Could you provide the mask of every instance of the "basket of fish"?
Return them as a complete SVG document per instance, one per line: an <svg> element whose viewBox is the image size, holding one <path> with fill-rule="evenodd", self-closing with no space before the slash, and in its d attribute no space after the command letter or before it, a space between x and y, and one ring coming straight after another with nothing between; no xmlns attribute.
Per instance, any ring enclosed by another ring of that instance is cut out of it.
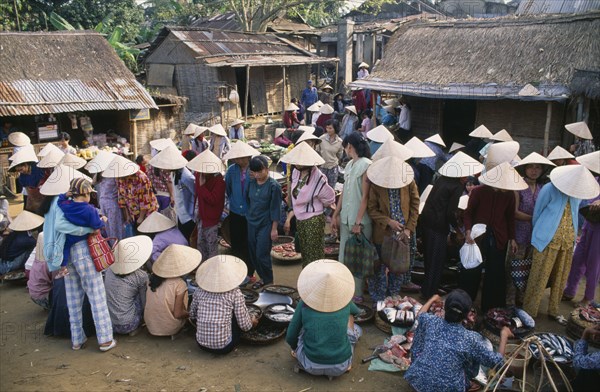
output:
<svg viewBox="0 0 600 392"><path fill-rule="evenodd" d="M600 322L600 308L595 307L593 304L589 304L585 307L579 307L572 311L567 322L566 331L569 336L574 339L580 339L585 328L592 327ZM590 344L596 347L600 347L600 335L593 335L589 341Z"/></svg>
<svg viewBox="0 0 600 392"><path fill-rule="evenodd" d="M354 319L355 323L359 324L363 324L373 319L374 315L374 311L370 306L362 304L354 304L359 308L360 312L356 315L354 315Z"/></svg>
<svg viewBox="0 0 600 392"><path fill-rule="evenodd" d="M266 307L264 313L265 318L275 323L285 324L286 325L290 323L295 313L295 309L291 305L283 303L278 304L273 304Z"/></svg>
<svg viewBox="0 0 600 392"><path fill-rule="evenodd" d="M377 302L377 314L381 320L390 325L400 327L411 327L414 323L417 315L422 305L412 297L407 297L393 296Z"/></svg>
<svg viewBox="0 0 600 392"><path fill-rule="evenodd" d="M255 319L260 320L263 315L263 312L261 308L255 305L251 304L246 304L246 306L251 317L253 316Z"/></svg>
<svg viewBox="0 0 600 392"><path fill-rule="evenodd" d="M248 344L257 345L266 345L274 343L280 339L286 334L287 326L283 324L271 322L263 318L256 327L248 331L242 332L241 339Z"/></svg>
<svg viewBox="0 0 600 392"><path fill-rule="evenodd" d="M295 295L297 293L297 289L293 287L281 285L266 285L268 286L264 286L262 291L265 292L282 295L291 296Z"/></svg>
<svg viewBox="0 0 600 392"><path fill-rule="evenodd" d="M252 290L243 288L244 289L240 289L244 298L246 304L251 304L255 303L258 299L260 295L256 292Z"/></svg>
<svg viewBox="0 0 600 392"><path fill-rule="evenodd" d="M543 347L556 363L561 364L568 364L572 363L574 355L573 343L568 338L552 333L539 333L535 335L539 340ZM535 359L540 359L540 353L537 345L534 344L530 344L529 348Z"/></svg>

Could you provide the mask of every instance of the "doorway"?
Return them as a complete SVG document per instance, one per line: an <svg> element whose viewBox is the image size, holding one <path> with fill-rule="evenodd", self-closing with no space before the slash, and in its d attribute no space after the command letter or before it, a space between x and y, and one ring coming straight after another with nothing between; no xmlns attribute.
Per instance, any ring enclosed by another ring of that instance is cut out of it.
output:
<svg viewBox="0 0 600 392"><path fill-rule="evenodd" d="M243 116L247 116L252 115L252 106L250 94L246 94L247 77L246 76L246 68L240 67L235 67L235 72L237 88L239 94L241 111ZM246 96L248 97L248 102L246 106ZM247 107L248 113L245 112Z"/></svg>
<svg viewBox="0 0 600 392"><path fill-rule="evenodd" d="M470 140L468 134L475 128L476 110L476 100L465 100L451 99L443 101L443 133L444 139L449 146L453 142L465 144Z"/></svg>

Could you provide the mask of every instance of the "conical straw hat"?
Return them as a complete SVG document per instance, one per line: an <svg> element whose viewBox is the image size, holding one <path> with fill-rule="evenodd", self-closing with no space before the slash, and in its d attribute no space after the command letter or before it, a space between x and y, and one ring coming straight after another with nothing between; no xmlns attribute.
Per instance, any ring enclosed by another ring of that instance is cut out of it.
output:
<svg viewBox="0 0 600 392"><path fill-rule="evenodd" d="M518 152L520 147L518 142L514 141L509 141L507 142L501 142L493 144L489 147L485 161L485 166L487 170L488 170L504 162L510 162L514 159Z"/></svg>
<svg viewBox="0 0 600 392"><path fill-rule="evenodd" d="M334 312L343 308L349 304L353 296L355 287L353 275L345 265L335 260L321 259L312 262L302 270L298 278L298 291L301 298L309 307L320 312Z"/></svg>
<svg viewBox="0 0 600 392"><path fill-rule="evenodd" d="M140 168L136 163L120 155L116 155L102 174L104 178L120 178L129 176L134 174L138 172Z"/></svg>
<svg viewBox="0 0 600 392"><path fill-rule="evenodd" d="M216 293L223 293L237 288L244 280L247 274L247 267L243 260L231 255L219 255L211 258L202 263L196 272L196 282L200 288L206 291Z"/></svg>
<svg viewBox="0 0 600 392"><path fill-rule="evenodd" d="M126 275L135 271L147 262L151 255L153 246L151 238L144 235L138 235L136 236L120 240L113 251L115 257L115 261L110 267L113 272L118 275Z"/></svg>
<svg viewBox="0 0 600 392"><path fill-rule="evenodd" d="M346 106L344 109L349 111L355 114L356 115L357 115L357 111L355 106L353 105L348 105L350 106Z"/></svg>
<svg viewBox="0 0 600 392"><path fill-rule="evenodd" d="M568 159L573 159L574 157L573 155L566 150L560 146L557 146L548 154L547 159L551 160Z"/></svg>
<svg viewBox="0 0 600 392"><path fill-rule="evenodd" d="M494 136L493 135L491 131L484 125L479 125L475 130L470 133L469 132L469 136L477 138L485 139L489 139Z"/></svg>
<svg viewBox="0 0 600 392"><path fill-rule="evenodd" d="M315 127L303 125L299 125L297 129L299 131L307 132L311 134L313 134L315 130Z"/></svg>
<svg viewBox="0 0 600 392"><path fill-rule="evenodd" d="M458 208L462 210L466 210L467 206L468 206L469 196L467 195L462 195L459 199Z"/></svg>
<svg viewBox="0 0 600 392"><path fill-rule="evenodd" d="M182 133L183 135L187 135L187 136L191 135L195 135L194 134L199 126L195 124L191 123L190 123Z"/></svg>
<svg viewBox="0 0 600 392"><path fill-rule="evenodd" d="M208 130L208 128L207 127L199 126L195 129L195 131L192 137L196 138L200 136L202 134Z"/></svg>
<svg viewBox="0 0 600 392"><path fill-rule="evenodd" d="M454 141L449 150L449 153L451 153L455 151L459 150L465 147L464 145L456 142L455 143Z"/></svg>
<svg viewBox="0 0 600 392"><path fill-rule="evenodd" d="M505 129L502 129L502 130L493 135L490 139L491 140L503 142L513 141L512 137L509 134Z"/></svg>
<svg viewBox="0 0 600 392"><path fill-rule="evenodd" d="M53 150L57 150L62 152L56 145L52 143L48 143L37 153L38 157L42 157L46 156L49 152Z"/></svg>
<svg viewBox="0 0 600 392"><path fill-rule="evenodd" d="M74 169L80 169L86 166L87 162L85 159L75 156L77 155L69 154L65 154L62 159L60 163L61 164L65 166L71 167Z"/></svg>
<svg viewBox="0 0 600 392"><path fill-rule="evenodd" d="M21 147L30 144L31 142L30 138L24 133L22 132L12 132L12 133L8 135L8 141L14 146Z"/></svg>
<svg viewBox="0 0 600 392"><path fill-rule="evenodd" d="M211 151L207 149L185 164L190 170L202 173L209 174L213 174L222 173L226 169L224 165L222 160ZM240 143L238 142L233 144Z"/></svg>
<svg viewBox="0 0 600 392"><path fill-rule="evenodd" d="M511 166L509 162L504 162L486 171L479 177L479 182L482 184L499 189L517 191L529 188L527 184L515 169Z"/></svg>
<svg viewBox="0 0 600 392"><path fill-rule="evenodd" d="M538 164L543 165L556 166L555 164L546 158L539 154L535 152L532 152L527 156L523 159L521 159L515 167L521 167L530 164Z"/></svg>
<svg viewBox="0 0 600 392"><path fill-rule="evenodd" d="M209 131L214 134L220 136L227 136L227 134L223 126L219 123L208 128ZM232 126L234 125L233 123Z"/></svg>
<svg viewBox="0 0 600 392"><path fill-rule="evenodd" d="M392 133L383 125L379 125L371 130L366 134L367 138L375 142L379 143L383 143L389 139L393 139L394 137Z"/></svg>
<svg viewBox="0 0 600 392"><path fill-rule="evenodd" d="M227 160L232 159L244 157L250 157L260 155L260 152L241 140L239 140L232 144L230 150L223 156L223 160Z"/></svg>
<svg viewBox="0 0 600 392"><path fill-rule="evenodd" d="M399 102L397 98L392 98L384 100L384 104L393 108L397 107L399 104Z"/></svg>
<svg viewBox="0 0 600 392"><path fill-rule="evenodd" d="M8 157L8 160L12 162L15 158L19 156L24 154L23 151L27 151L32 152L35 154L35 149L33 145L29 144L24 146L19 147L15 147L13 150L13 154ZM17 156L18 153L22 153L18 155ZM29 154L30 153L26 154L29 155Z"/></svg>
<svg viewBox="0 0 600 392"><path fill-rule="evenodd" d="M277 138L281 136L286 130L286 128L277 128L275 129L274 138Z"/></svg>
<svg viewBox="0 0 600 392"><path fill-rule="evenodd" d="M144 233L156 233L164 231L172 228L176 226L176 222L157 211L155 211L148 216L137 228L138 231Z"/></svg>
<svg viewBox="0 0 600 392"><path fill-rule="evenodd" d="M302 134L298 139L296 142L296 146L300 144L305 141L312 140L313 140L317 143L320 143L322 140L313 134L313 133L306 131L302 133Z"/></svg>
<svg viewBox="0 0 600 392"><path fill-rule="evenodd" d="M575 122L577 123L566 124L565 127L568 131L579 138L591 140L593 137L589 129L588 125L584 122Z"/></svg>
<svg viewBox="0 0 600 392"><path fill-rule="evenodd" d="M435 134L425 139L425 141L428 141L437 144L441 146L446 147L446 146L443 140L439 134Z"/></svg>
<svg viewBox="0 0 600 392"><path fill-rule="evenodd" d="M75 169L59 164L54 169L48 178L40 188L40 193L47 196L54 196L65 193L69 190L71 181L76 178L84 178L91 182L92 179Z"/></svg>
<svg viewBox="0 0 600 392"><path fill-rule="evenodd" d="M358 67L359 68L366 67L364 68L369 68L369 65L367 63L363 62L361 62Z"/></svg>
<svg viewBox="0 0 600 392"><path fill-rule="evenodd" d="M243 124L244 122L244 120L240 119L236 119L229 125L231 126L240 125L238 124Z"/></svg>
<svg viewBox="0 0 600 392"><path fill-rule="evenodd" d="M167 170L177 170L182 168L186 166L188 162L181 154L177 148L173 146L169 146L161 151L152 158L149 162L150 165L155 168Z"/></svg>
<svg viewBox="0 0 600 392"><path fill-rule="evenodd" d="M371 163L367 171L368 179L373 183L384 188L391 189L397 189L409 185L414 179L414 172L411 166L398 157L385 157Z"/></svg>
<svg viewBox="0 0 600 392"><path fill-rule="evenodd" d="M103 172L110 164L114 160L117 155L113 153L104 150L100 150L95 157L86 164L85 168L88 172L93 174Z"/></svg>
<svg viewBox="0 0 600 392"><path fill-rule="evenodd" d="M420 196L419 201L419 214L421 214L423 210L427 200L430 194L433 187L434 186L430 184L428 185L427 185L423 192Z"/></svg>
<svg viewBox="0 0 600 392"><path fill-rule="evenodd" d="M296 105L292 103L290 103L285 109L285 111L295 111L299 110L299 107Z"/></svg>
<svg viewBox="0 0 600 392"><path fill-rule="evenodd" d="M27 162L38 162L38 158L35 153L33 147L29 148L26 146L14 154L10 156L9 160L11 161L9 169L15 168L14 167Z"/></svg>
<svg viewBox="0 0 600 392"><path fill-rule="evenodd" d="M202 255L198 250L184 245L172 244L165 249L154 263L151 271L156 275L163 278L173 278L183 276L191 272L199 265L202 260Z"/></svg>
<svg viewBox="0 0 600 392"><path fill-rule="evenodd" d="M44 218L31 212L25 210L15 217L8 227L14 231L25 231L32 230L40 226L44 223Z"/></svg>
<svg viewBox="0 0 600 392"><path fill-rule="evenodd" d="M282 156L279 162L286 163L291 165L304 166L315 166L322 165L325 161L311 146L306 143L299 143L289 152Z"/></svg>
<svg viewBox="0 0 600 392"><path fill-rule="evenodd" d="M381 107L387 112L391 114L394 114L395 112L395 106L390 105L386 105Z"/></svg>
<svg viewBox="0 0 600 392"><path fill-rule="evenodd" d="M306 109L309 111L316 112L320 110L320 109L323 105L323 104L319 99L317 102L311 105Z"/></svg>
<svg viewBox="0 0 600 392"><path fill-rule="evenodd" d="M412 156L414 158L426 158L435 156L435 152L417 137L412 137L408 142L403 145L413 152Z"/></svg>
<svg viewBox="0 0 600 392"><path fill-rule="evenodd" d="M553 169L549 176L552 183L555 187L563 193L571 197L584 200L596 198L600 193L600 186L591 173L585 166L579 165L565 165Z"/></svg>
<svg viewBox="0 0 600 392"><path fill-rule="evenodd" d="M333 90L333 86L332 88L331 86L327 84L325 85L320 89L324 90L328 89Z"/></svg>
<svg viewBox="0 0 600 392"><path fill-rule="evenodd" d="M408 148L400 143L396 142L392 137L382 144L382 146L373 154L372 159L374 161L378 160L384 157L395 157L399 158L404 161L410 159L413 155L413 151Z"/></svg>
<svg viewBox="0 0 600 392"><path fill-rule="evenodd" d="M40 168L53 168L57 166L65 156L64 152L57 148L58 149L50 149L45 156L41 158L37 165Z"/></svg>
<svg viewBox="0 0 600 392"><path fill-rule="evenodd" d="M328 104L325 104L319 109L320 113L325 114L332 114L334 111L333 107Z"/></svg>
<svg viewBox="0 0 600 392"><path fill-rule="evenodd" d="M162 151L164 149L169 146L176 146L172 139L168 138L162 138L160 139L156 139L149 142L150 146L156 150L158 151Z"/></svg>
<svg viewBox="0 0 600 392"><path fill-rule="evenodd" d="M446 177L457 178L473 176L481 172L484 168L483 164L464 153L459 151L438 170L440 174Z"/></svg>
<svg viewBox="0 0 600 392"><path fill-rule="evenodd" d="M579 156L576 159L579 163L587 168L591 171L597 174L600 174L600 151L595 152Z"/></svg>

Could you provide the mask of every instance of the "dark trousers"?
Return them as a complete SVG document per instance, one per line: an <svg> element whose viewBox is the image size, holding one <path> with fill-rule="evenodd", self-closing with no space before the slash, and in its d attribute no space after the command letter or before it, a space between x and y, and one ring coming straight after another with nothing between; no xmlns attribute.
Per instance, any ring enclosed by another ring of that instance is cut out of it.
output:
<svg viewBox="0 0 600 392"><path fill-rule="evenodd" d="M422 295L427 298L429 298L437 293L442 280L443 270L447 254L447 239L448 233L443 233L427 228L423 228L424 252L424 268L425 272L424 279L422 286Z"/></svg>
<svg viewBox="0 0 600 392"><path fill-rule="evenodd" d="M467 292L474 302L477 295L480 283L482 270L485 265L485 271L482 291L481 308L483 312L496 307L506 307L506 301L505 265L506 249L497 249L495 239L492 231L490 229L483 235L482 241L478 242L484 261L484 262L476 268L470 269L461 269L459 279L459 287Z"/></svg>
<svg viewBox="0 0 600 392"><path fill-rule="evenodd" d="M203 350L215 354L226 354L232 351L239 344L241 336L241 330L238 324L234 313L232 316L232 338L230 342L224 347L220 349L214 349L203 346L198 343L198 346Z"/></svg>
<svg viewBox="0 0 600 392"><path fill-rule="evenodd" d="M432 183L433 178L436 173L426 165L419 163L417 166L419 173L419 180L418 184L419 193L422 194L425 188Z"/></svg>
<svg viewBox="0 0 600 392"><path fill-rule="evenodd" d="M248 235L247 222L245 216L240 215L230 212L230 225L231 247L233 255L243 260L247 266L248 272L248 276L252 276L255 272L255 268L250 260L248 250Z"/></svg>
<svg viewBox="0 0 600 392"><path fill-rule="evenodd" d="M180 223L182 222L178 220L178 228L182 234L186 239L186 240L190 241L190 237L195 227L196 223L192 220L189 221L185 223ZM189 244L194 248L195 244Z"/></svg>
<svg viewBox="0 0 600 392"><path fill-rule="evenodd" d="M266 225L255 227L252 225L248 225L248 246L250 257L250 259L259 275L261 280L266 284L270 284L274 281L273 276L273 272L270 253L271 252L272 244L270 233L271 233L271 224L266 224Z"/></svg>

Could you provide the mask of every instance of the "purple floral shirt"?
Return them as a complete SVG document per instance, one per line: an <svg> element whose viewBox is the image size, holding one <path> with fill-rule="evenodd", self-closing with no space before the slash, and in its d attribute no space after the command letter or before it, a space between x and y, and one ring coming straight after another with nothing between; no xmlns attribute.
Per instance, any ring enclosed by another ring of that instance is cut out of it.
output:
<svg viewBox="0 0 600 392"><path fill-rule="evenodd" d="M533 216L534 207L540 190L543 186L538 183L534 192L532 193L530 188L520 191L518 191L519 199L519 211L529 215ZM532 227L532 222L530 221L515 220L515 239L517 243L522 245L531 243Z"/></svg>

